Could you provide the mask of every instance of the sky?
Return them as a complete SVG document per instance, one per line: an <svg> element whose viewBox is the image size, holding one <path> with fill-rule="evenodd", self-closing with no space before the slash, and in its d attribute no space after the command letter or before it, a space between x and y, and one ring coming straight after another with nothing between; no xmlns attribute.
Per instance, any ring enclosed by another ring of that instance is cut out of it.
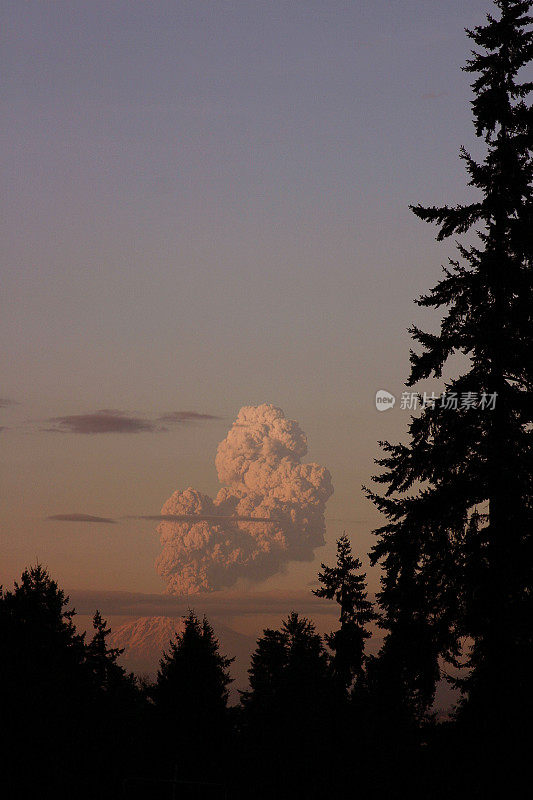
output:
<svg viewBox="0 0 533 800"><path fill-rule="evenodd" d="M470 198L458 152L463 144L476 155L483 151L471 128L469 76L460 70L470 52L464 29L481 23L492 4L481 0L326 0L101 2L97 1L1 2L2 135L0 145L4 189L1 215L0 416L1 544L0 583L11 585L25 566L40 559L66 589L161 594L166 586L153 565L161 551L155 522L129 518L156 515L173 492L191 487L214 497L219 489L214 454L243 406L271 403L297 422L308 437L308 460L330 470L334 491L326 505L326 545L317 548L312 561L291 563L261 584L236 584L237 592L308 593L321 561L333 559L335 538L345 529L365 566L379 517L360 489L374 473L379 441L404 439L410 414L399 407L378 413L373 399L380 388L399 396L409 372L409 324L435 326L439 321L412 301L435 283L454 243L436 244L436 231L415 218L408 205L456 203ZM49 520L75 513L117 522ZM378 571L369 569L370 591L377 589Z"/></svg>

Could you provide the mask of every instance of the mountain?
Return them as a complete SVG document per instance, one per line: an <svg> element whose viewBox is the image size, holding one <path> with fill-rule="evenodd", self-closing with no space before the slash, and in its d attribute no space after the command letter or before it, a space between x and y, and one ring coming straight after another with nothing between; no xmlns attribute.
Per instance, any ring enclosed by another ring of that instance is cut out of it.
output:
<svg viewBox="0 0 533 800"><path fill-rule="evenodd" d="M127 670L139 675L147 675L152 678L156 675L162 652L168 649L169 643L183 627L182 617L151 616L132 619L113 630L109 637L110 647L124 648L124 652L119 661ZM255 648L255 638L239 633L215 620L212 624L216 635L220 643L220 650L225 656L237 658L230 669L234 681L232 695L236 695L236 688L246 688L248 681L247 671L250 661L251 654Z"/></svg>

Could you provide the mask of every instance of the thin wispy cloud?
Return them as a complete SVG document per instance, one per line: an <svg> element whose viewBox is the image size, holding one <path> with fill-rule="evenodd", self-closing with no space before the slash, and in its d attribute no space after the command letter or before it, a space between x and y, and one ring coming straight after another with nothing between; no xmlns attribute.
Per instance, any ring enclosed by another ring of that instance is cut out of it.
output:
<svg viewBox="0 0 533 800"><path fill-rule="evenodd" d="M128 520L177 522L190 522L205 521L219 523L228 523L249 522L279 524L279 520L267 517L212 515L191 514L179 515L164 514L154 515L129 515L124 517L119 520L106 517L101 517L88 514L78 513L68 513L64 514L57 514L46 517L47 520L70 522L88 522L117 524L121 521Z"/></svg>
<svg viewBox="0 0 533 800"><path fill-rule="evenodd" d="M278 525L284 521L274 517L233 515L201 514L162 514L140 515L129 515L116 519L78 513L48 515L47 520L71 522L89 522L117 524L126 520L165 522L195 522L204 521L216 523L237 523L241 522L252 523L269 523ZM351 519L327 518L327 522L369 523L371 520ZM4 426L0 426L1 431Z"/></svg>
<svg viewBox="0 0 533 800"><path fill-rule="evenodd" d="M48 427L40 429L47 432L83 434L144 433L151 433L168 432L166 425L185 424L192 422L204 422L220 418L216 416L192 411L178 411L165 413L153 420L142 415L132 415L126 412L114 409L102 409L94 412L54 417L46 420Z"/></svg>
<svg viewBox="0 0 533 800"><path fill-rule="evenodd" d="M138 416L131 416L123 412L116 410L103 409L92 413L61 416L49 419L50 427L44 430L51 432L87 434L153 432L158 429L154 422Z"/></svg>
<svg viewBox="0 0 533 800"><path fill-rule="evenodd" d="M142 515L125 517L128 519L154 521L177 522L203 521L216 522L225 522L229 523L238 522L274 523L279 524L279 520L273 518L267 517L216 515L188 514L179 515L169 514L161 514L157 515Z"/></svg>
<svg viewBox="0 0 533 800"><path fill-rule="evenodd" d="M157 421L169 424L183 424L193 422L199 422L217 420L223 419L219 416L191 411L175 411L162 414Z"/></svg>
<svg viewBox="0 0 533 800"><path fill-rule="evenodd" d="M70 522L93 523L117 524L117 521L111 518L103 517L80 513L71 513L67 514L58 514L49 516L45 519L52 521Z"/></svg>

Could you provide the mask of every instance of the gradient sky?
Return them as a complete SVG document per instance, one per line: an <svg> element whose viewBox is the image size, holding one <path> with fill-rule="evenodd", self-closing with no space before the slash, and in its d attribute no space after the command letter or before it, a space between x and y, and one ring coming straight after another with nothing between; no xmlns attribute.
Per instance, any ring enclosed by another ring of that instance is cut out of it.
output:
<svg viewBox="0 0 533 800"><path fill-rule="evenodd" d="M469 198L458 150L461 145L480 153L471 125L469 76L460 71L470 50L463 28L481 23L492 3L479 0L341 0L144 1L45 1L1 3L2 136L0 146L3 169L1 358L0 416L1 518L2 555L0 581L7 585L38 557L66 587L159 593L165 588L152 565L160 550L154 522L122 521L118 524L50 521L46 517L76 512L110 518L156 514L173 490L190 486L216 494L215 450L242 405L271 402L298 421L309 437L309 459L330 468L336 492L327 505L327 542L312 564L298 564L260 589L306 589L321 560L332 558L335 539L345 528L363 559L379 519L359 489L372 473L379 439L404 437L409 414L399 409L378 414L373 397L380 387L399 393L408 373L409 323L434 324L436 319L414 306L411 300L434 283L453 246L435 244L435 231L414 217L407 204L459 202ZM172 411L194 411L217 419L173 423L168 430L90 435L66 432L54 419L93 413L112 408L150 422Z"/></svg>

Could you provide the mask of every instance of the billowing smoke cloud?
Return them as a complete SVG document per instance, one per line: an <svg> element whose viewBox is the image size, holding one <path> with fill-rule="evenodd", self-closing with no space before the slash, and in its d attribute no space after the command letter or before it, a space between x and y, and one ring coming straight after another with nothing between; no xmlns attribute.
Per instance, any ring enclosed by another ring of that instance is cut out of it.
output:
<svg viewBox="0 0 533 800"><path fill-rule="evenodd" d="M241 577L261 581L281 570L288 561L311 560L315 548L324 544L325 524L324 515L326 502L333 492L331 477L327 469L314 463L302 464L301 460L307 453L307 439L297 422L286 418L282 410L269 404L243 407L224 441L219 444L215 463L222 488L214 500L193 488L175 492L163 506L158 531L163 549L157 561L157 571L167 582L167 593L188 594L212 591L233 585Z"/></svg>

